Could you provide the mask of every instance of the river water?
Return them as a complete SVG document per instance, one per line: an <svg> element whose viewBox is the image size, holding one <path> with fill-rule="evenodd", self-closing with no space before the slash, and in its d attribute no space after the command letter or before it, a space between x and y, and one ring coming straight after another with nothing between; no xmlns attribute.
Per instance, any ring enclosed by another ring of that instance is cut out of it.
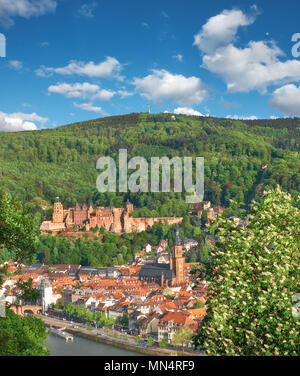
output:
<svg viewBox="0 0 300 376"><path fill-rule="evenodd" d="M57 356L140 356L142 354L129 351L101 343L94 342L80 337L74 336L74 341L67 342L62 338L56 336L50 333L46 342L46 346L52 355Z"/></svg>

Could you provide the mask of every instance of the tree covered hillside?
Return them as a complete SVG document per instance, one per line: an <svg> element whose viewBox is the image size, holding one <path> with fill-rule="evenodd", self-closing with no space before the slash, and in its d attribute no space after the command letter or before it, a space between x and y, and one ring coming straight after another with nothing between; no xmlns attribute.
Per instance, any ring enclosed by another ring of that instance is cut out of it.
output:
<svg viewBox="0 0 300 376"><path fill-rule="evenodd" d="M45 130L0 134L0 184L18 198L34 205L41 201L46 206L52 203L58 195L66 207L92 199L94 204L121 206L128 197L137 207L144 208L141 214L178 215L185 214L184 194L124 194L98 194L95 184L98 173L95 167L96 160L105 154L117 159L119 148L127 148L129 157L136 156L144 156L150 161L151 156L203 156L205 160L205 200L210 200L215 205L227 206L230 199L247 203L256 196L260 196L265 187L274 187L278 184L293 195L300 192L300 162L299 158L300 142L300 119L288 119L245 121L179 115L173 120L171 114L132 114L121 116L103 118ZM268 166L262 169L263 164Z"/></svg>

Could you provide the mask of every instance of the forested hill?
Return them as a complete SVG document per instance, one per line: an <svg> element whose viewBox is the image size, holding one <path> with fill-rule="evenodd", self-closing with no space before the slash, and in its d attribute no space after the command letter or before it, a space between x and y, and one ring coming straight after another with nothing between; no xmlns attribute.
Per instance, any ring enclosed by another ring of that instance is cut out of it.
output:
<svg viewBox="0 0 300 376"><path fill-rule="evenodd" d="M64 126L53 129L15 133L0 133L0 184L23 201L36 203L45 200L50 205L58 195L66 206L91 200L96 204L120 206L128 197L137 207L144 208L140 214L146 215L152 213L161 215L182 214L186 207L183 198L173 194L116 194L100 195L96 190L95 183L98 172L95 168L95 162L101 155L108 155L116 158L119 148L128 149L128 157L143 156L149 160L151 156L203 156L205 160L205 200L211 200L214 205L227 205L230 198L244 203L259 195L265 187L279 184L294 195L300 192L300 161L299 157L300 143L300 119L287 119L247 121L178 115L173 120L171 114L131 114L93 120ZM261 169L264 164L267 168Z"/></svg>

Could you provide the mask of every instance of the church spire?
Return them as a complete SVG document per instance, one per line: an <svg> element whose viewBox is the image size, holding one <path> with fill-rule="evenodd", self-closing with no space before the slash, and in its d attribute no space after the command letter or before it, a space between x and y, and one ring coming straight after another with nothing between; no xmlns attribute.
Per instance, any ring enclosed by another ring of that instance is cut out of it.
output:
<svg viewBox="0 0 300 376"><path fill-rule="evenodd" d="M179 234L179 229L177 225L176 231L175 242L175 246L180 246L181 244L181 240Z"/></svg>

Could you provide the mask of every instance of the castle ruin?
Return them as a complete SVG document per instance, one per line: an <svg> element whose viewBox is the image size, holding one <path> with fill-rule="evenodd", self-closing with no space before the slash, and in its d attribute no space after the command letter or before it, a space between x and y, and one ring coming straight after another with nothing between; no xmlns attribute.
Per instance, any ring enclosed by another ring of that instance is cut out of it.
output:
<svg viewBox="0 0 300 376"><path fill-rule="evenodd" d="M130 213L134 210L133 203L127 202L124 208L104 207L100 207L93 208L92 205L83 204L81 207L78 203L75 208L64 209L61 202L55 202L53 208L53 214L52 221L44 221L41 226L41 231L49 231L53 232L64 231L75 231L85 227L87 231L97 227L100 229L103 227L108 231L119 233L141 232L143 231L150 230L155 223L163 222L165 221L170 225L176 224L182 222L183 217L149 217L135 218L130 216Z"/></svg>

